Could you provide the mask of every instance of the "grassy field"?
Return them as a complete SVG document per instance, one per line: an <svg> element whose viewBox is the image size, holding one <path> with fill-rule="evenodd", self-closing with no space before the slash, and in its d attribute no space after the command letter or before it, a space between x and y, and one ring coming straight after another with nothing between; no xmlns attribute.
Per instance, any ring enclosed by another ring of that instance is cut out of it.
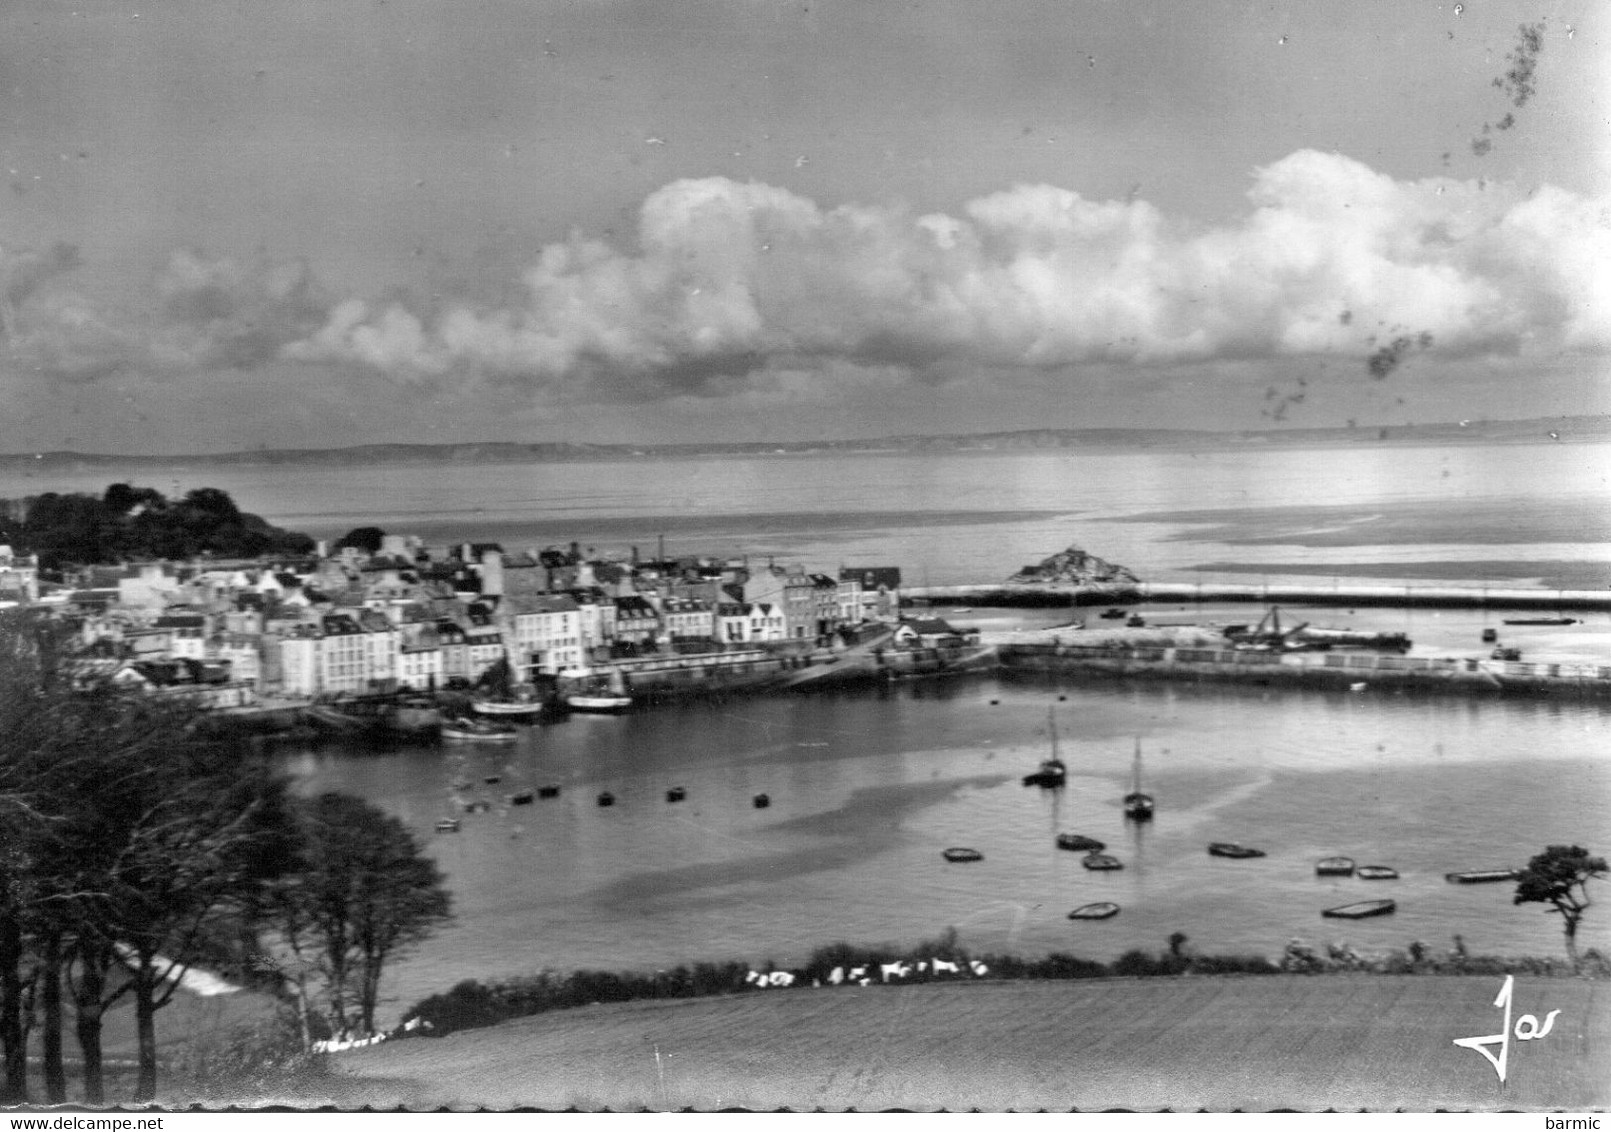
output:
<svg viewBox="0 0 1611 1132"><path fill-rule="evenodd" d="M676 1002L629 1003L557 1012L439 1039L401 1041L337 1056L334 1075L312 1095L247 1100L350 1106L603 1108L1004 1109L1271 1110L1589 1109L1611 1104L1611 985L1581 980L1518 977L1514 1016L1561 1011L1546 1038L1511 1043L1506 1086L1477 1052L1452 1045L1453 1039L1497 1033L1503 1015L1491 1004L1503 980L1493 977L1285 976L995 983L801 989Z"/></svg>

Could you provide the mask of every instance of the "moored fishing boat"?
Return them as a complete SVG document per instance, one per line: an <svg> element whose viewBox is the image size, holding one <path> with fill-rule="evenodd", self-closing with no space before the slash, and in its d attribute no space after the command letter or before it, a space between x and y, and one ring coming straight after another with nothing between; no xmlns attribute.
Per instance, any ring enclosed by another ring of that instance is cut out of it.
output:
<svg viewBox="0 0 1611 1132"><path fill-rule="evenodd" d="M632 706L633 700L630 695L610 693L611 692L581 692L565 694L562 699L566 706L573 711L593 713L615 713L624 711Z"/></svg>
<svg viewBox="0 0 1611 1132"><path fill-rule="evenodd" d="M633 698L626 685L624 674L616 669L576 669L565 674L561 682L560 700L569 710L590 713L614 713L624 711L632 706Z"/></svg>
<svg viewBox="0 0 1611 1132"><path fill-rule="evenodd" d="M1068 913L1067 918L1073 920L1102 920L1109 919L1117 915L1121 909L1118 904L1111 902L1095 902L1078 907Z"/></svg>
<svg viewBox="0 0 1611 1132"><path fill-rule="evenodd" d="M1023 777L1023 785L1050 788L1062 787L1065 783L1067 773L1065 764L1059 758L1054 713L1048 708L1048 727L1050 743L1050 755L1041 762L1036 772Z"/></svg>
<svg viewBox="0 0 1611 1132"><path fill-rule="evenodd" d="M1207 852L1213 856L1231 859L1246 859L1263 857L1267 854L1262 850L1237 843L1215 842L1209 844Z"/></svg>
<svg viewBox="0 0 1611 1132"><path fill-rule="evenodd" d="M1123 868L1122 862L1117 858L1103 853L1093 852L1082 859L1083 868L1093 871L1115 871Z"/></svg>
<svg viewBox="0 0 1611 1132"><path fill-rule="evenodd" d="M1360 919L1390 914L1396 910L1396 902L1391 899L1380 899L1354 903L1322 910L1321 915L1328 918Z"/></svg>
<svg viewBox="0 0 1611 1132"><path fill-rule="evenodd" d="M1355 874L1359 879L1370 880L1384 880L1399 879L1399 872L1391 867L1375 865L1367 865L1356 868Z"/></svg>
<svg viewBox="0 0 1611 1132"><path fill-rule="evenodd" d="M1316 865L1316 876L1345 876L1353 874L1355 865L1353 859L1342 856L1334 856L1321 859Z"/></svg>
<svg viewBox="0 0 1611 1132"><path fill-rule="evenodd" d="M1135 821L1150 821L1153 817L1155 804L1152 795L1142 791L1140 741L1138 736L1135 747L1131 789L1123 799L1124 814L1127 819Z"/></svg>

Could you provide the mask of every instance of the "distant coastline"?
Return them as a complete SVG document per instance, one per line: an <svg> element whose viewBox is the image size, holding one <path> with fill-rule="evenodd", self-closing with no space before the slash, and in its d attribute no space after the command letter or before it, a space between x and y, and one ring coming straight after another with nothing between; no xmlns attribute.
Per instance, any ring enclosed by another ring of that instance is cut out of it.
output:
<svg viewBox="0 0 1611 1132"><path fill-rule="evenodd" d="M434 444L388 443L324 449L264 449L214 453L147 455L54 451L0 454L0 470L126 468L296 466L333 467L387 465L489 464L821 456L937 453L960 455L1063 450L1138 450L1210 451L1258 448L1300 450L1374 446L1514 445L1556 442L1591 443L1611 441L1611 415L1597 414L1500 421L1473 421L1384 426L1227 431L1115 428L1026 430L961 434L896 436L867 439L755 441L693 444L628 444L479 442Z"/></svg>

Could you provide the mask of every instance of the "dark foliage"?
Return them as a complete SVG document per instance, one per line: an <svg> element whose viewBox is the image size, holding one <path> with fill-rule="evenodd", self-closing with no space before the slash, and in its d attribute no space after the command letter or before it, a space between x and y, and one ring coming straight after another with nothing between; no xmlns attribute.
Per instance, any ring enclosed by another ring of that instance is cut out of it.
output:
<svg viewBox="0 0 1611 1132"><path fill-rule="evenodd" d="M49 569L157 558L181 560L205 556L232 558L307 554L315 548L309 537L272 526L258 516L241 512L227 493L215 488L197 488L178 500L169 500L154 489L113 483L100 498L91 495L48 493L23 500L24 520L10 522L3 535L18 552L38 554L43 568Z"/></svg>
<svg viewBox="0 0 1611 1132"><path fill-rule="evenodd" d="M361 550L368 554L373 555L378 553L385 537L385 532L377 527L367 526L352 529L336 543L334 549L350 547Z"/></svg>
<svg viewBox="0 0 1611 1132"><path fill-rule="evenodd" d="M1575 940L1577 929L1590 904L1587 893L1587 881L1607 876L1608 867L1605 858L1592 856L1581 846L1550 845L1544 852L1533 856L1518 878L1513 903L1548 903L1552 911L1562 916L1567 951L1575 967L1579 961Z"/></svg>

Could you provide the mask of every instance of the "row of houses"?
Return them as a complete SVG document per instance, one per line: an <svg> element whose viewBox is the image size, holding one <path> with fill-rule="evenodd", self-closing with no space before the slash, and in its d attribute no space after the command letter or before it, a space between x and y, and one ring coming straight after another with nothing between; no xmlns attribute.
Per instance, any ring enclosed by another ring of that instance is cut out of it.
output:
<svg viewBox="0 0 1611 1132"><path fill-rule="evenodd" d="M837 578L791 566L705 559L607 561L586 558L574 544L569 550L508 554L494 544L468 544L432 550L411 540L390 538L373 555L349 548L304 562L149 564L82 571L71 586L38 598L73 619L85 650L131 662L183 661L223 667L233 684L283 696L310 697L469 685L505 662L515 680L533 683L618 657L725 650L788 642L814 645L853 625L900 618L899 570L886 567L840 569Z"/></svg>

